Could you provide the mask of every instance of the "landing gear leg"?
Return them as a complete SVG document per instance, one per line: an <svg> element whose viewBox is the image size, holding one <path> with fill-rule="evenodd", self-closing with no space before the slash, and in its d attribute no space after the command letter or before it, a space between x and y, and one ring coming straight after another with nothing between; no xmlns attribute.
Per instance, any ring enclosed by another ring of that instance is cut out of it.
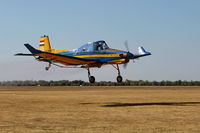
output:
<svg viewBox="0 0 200 133"><path fill-rule="evenodd" d="M95 81L95 77L90 75L90 71L88 66L87 71L88 69L88 75L89 81L90 83L94 83Z"/></svg>
<svg viewBox="0 0 200 133"><path fill-rule="evenodd" d="M123 79L121 75L120 76L120 71L118 63L116 67L113 65L114 68L117 69L118 73L118 75L116 79L118 83L121 83Z"/></svg>
<svg viewBox="0 0 200 133"><path fill-rule="evenodd" d="M46 71L48 71L51 66L51 63L48 63L50 64L46 67L45 68Z"/></svg>

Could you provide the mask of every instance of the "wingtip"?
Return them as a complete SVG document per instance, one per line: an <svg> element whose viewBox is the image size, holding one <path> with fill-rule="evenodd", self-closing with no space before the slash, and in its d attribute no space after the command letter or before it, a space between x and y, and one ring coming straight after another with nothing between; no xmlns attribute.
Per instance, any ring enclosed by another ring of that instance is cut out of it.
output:
<svg viewBox="0 0 200 133"><path fill-rule="evenodd" d="M24 46L32 46L30 44L26 43L25 42Z"/></svg>
<svg viewBox="0 0 200 133"><path fill-rule="evenodd" d="M18 54L14 54L14 56L19 56L23 53L16 53Z"/></svg>

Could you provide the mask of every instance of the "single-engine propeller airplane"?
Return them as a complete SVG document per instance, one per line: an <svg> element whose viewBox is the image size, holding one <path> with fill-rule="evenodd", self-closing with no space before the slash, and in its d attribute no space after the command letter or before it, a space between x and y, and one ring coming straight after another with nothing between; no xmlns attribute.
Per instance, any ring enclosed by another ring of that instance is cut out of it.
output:
<svg viewBox="0 0 200 133"><path fill-rule="evenodd" d="M34 56L36 60L46 62L49 64L45 69L48 70L52 66L50 65L55 65L59 67L72 68L82 68L87 69L88 73L89 82L94 84L95 80L95 77L90 75L90 68L95 67L100 68L104 65L111 65L118 71L117 82L122 82L123 79L120 73L119 64L124 64L125 67L129 61L132 60L142 57L146 56L151 55L151 53L146 51L143 47L138 47L138 53L133 55L130 51L129 53L127 42L125 44L127 48L127 51L120 50L109 48L105 41L102 40L90 43L88 43L75 50L68 51L70 50L55 49L51 48L50 42L48 36L43 36L40 38L39 49L35 49L35 48L28 44L24 44L27 49L31 52L31 54L27 54L19 53L15 55L20 56Z"/></svg>

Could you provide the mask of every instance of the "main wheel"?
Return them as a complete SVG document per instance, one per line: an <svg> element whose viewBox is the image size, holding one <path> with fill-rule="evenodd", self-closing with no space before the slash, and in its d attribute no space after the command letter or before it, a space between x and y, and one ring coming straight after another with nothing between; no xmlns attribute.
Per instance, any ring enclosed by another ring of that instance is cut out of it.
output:
<svg viewBox="0 0 200 133"><path fill-rule="evenodd" d="M49 69L49 67L45 67L45 70L48 71Z"/></svg>
<svg viewBox="0 0 200 133"><path fill-rule="evenodd" d="M123 79L122 76L118 75L120 76L116 76L118 77L116 78L118 83L121 83Z"/></svg>
<svg viewBox="0 0 200 133"><path fill-rule="evenodd" d="M96 82L95 81L95 77L94 76L90 76L89 78L89 82L92 83Z"/></svg>

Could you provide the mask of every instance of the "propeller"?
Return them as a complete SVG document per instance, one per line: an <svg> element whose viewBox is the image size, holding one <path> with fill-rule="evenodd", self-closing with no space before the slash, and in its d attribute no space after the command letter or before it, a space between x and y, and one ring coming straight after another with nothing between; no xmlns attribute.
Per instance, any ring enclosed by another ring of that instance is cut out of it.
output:
<svg viewBox="0 0 200 133"><path fill-rule="evenodd" d="M129 55L127 55L127 57L127 61L128 59L127 63L123 64L123 68L126 69L129 61L130 57L128 57L129 56L132 54L129 52L129 47L127 39L124 43L124 45Z"/></svg>
<svg viewBox="0 0 200 133"><path fill-rule="evenodd" d="M128 41L126 40L124 44L127 51L129 52L129 50Z"/></svg>
<svg viewBox="0 0 200 133"><path fill-rule="evenodd" d="M123 63L123 68L126 69L128 64L128 62L124 64Z"/></svg>

